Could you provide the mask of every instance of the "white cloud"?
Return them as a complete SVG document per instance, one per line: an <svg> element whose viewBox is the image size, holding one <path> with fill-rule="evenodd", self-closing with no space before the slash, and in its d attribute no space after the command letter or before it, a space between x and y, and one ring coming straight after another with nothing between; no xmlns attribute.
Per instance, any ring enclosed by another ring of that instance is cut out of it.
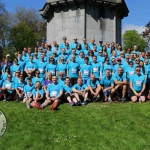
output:
<svg viewBox="0 0 150 150"><path fill-rule="evenodd" d="M131 30L137 30L139 32L137 33L142 33L144 30L144 26L137 26L133 24L125 24L122 30L122 35L126 32L124 31Z"/></svg>

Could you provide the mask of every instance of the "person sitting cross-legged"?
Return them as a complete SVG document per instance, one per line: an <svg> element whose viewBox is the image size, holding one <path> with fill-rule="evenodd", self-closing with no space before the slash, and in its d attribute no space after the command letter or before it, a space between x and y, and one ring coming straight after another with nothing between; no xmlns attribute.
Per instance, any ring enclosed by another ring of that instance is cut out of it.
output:
<svg viewBox="0 0 150 150"><path fill-rule="evenodd" d="M76 97L77 101L76 105L81 105L81 99L82 101L83 99L83 103L82 104L87 105L88 101L87 102L88 94L88 89L87 85L83 84L82 82L82 78L79 77L77 80L77 84L74 85L72 89L73 92L75 97Z"/></svg>
<svg viewBox="0 0 150 150"><path fill-rule="evenodd" d="M73 105L77 104L78 101L76 99L74 95L73 95L71 82L69 77L66 77L65 82L65 84L63 86L64 95L64 99L70 103L70 106L75 106Z"/></svg>
<svg viewBox="0 0 150 150"><path fill-rule="evenodd" d="M58 106L62 101L62 99L61 99L63 94L63 90L62 86L59 85L57 81L57 79L58 81L57 76L53 76L52 78L52 82L54 82L48 86L47 89L46 95L46 99L42 104L37 107L38 109L42 109L52 103L52 105L50 109L51 110L53 110L57 108Z"/></svg>
<svg viewBox="0 0 150 150"><path fill-rule="evenodd" d="M33 96L33 103L31 99L31 102L29 99L26 103L26 105L29 110L31 107L39 107L39 106L38 102L44 100L44 89L43 89L40 81L38 81L35 83L35 87L32 92Z"/></svg>
<svg viewBox="0 0 150 150"><path fill-rule="evenodd" d="M136 69L136 73L131 77L130 82L131 94L131 98L132 102L135 102L139 99L140 102L145 102L145 98L146 94L145 93L146 83L146 79L145 75L140 72L140 66L137 66Z"/></svg>

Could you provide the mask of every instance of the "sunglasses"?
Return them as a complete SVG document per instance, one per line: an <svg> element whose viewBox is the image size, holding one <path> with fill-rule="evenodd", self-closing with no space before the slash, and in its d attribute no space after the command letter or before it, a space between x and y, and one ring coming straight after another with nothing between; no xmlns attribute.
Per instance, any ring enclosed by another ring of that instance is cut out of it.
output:
<svg viewBox="0 0 150 150"><path fill-rule="evenodd" d="M135 60L138 61L140 60Z"/></svg>
<svg viewBox="0 0 150 150"><path fill-rule="evenodd" d="M98 52L101 53L103 52Z"/></svg>
<svg viewBox="0 0 150 150"><path fill-rule="evenodd" d="M35 74L39 74L41 73L37 73Z"/></svg>
<svg viewBox="0 0 150 150"><path fill-rule="evenodd" d="M140 70L141 69L137 69L135 70L139 72Z"/></svg>
<svg viewBox="0 0 150 150"><path fill-rule="evenodd" d="M9 77L7 78L11 78L13 77Z"/></svg>

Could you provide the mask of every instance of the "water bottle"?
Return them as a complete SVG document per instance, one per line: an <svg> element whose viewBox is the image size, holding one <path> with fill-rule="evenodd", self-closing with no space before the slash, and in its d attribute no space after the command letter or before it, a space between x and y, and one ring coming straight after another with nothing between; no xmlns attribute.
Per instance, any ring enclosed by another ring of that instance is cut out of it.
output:
<svg viewBox="0 0 150 150"><path fill-rule="evenodd" d="M139 103L142 103L142 99L143 98L139 97Z"/></svg>

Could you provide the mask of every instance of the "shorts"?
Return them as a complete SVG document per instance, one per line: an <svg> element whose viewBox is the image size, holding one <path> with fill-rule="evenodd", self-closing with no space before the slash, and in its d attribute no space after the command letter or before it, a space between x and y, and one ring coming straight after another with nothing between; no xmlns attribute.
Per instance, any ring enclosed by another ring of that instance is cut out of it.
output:
<svg viewBox="0 0 150 150"><path fill-rule="evenodd" d="M120 87L119 86L115 92L115 95L120 98L122 97L122 88Z"/></svg>
<svg viewBox="0 0 150 150"><path fill-rule="evenodd" d="M73 94L72 96L70 93L65 93L64 96L64 100L67 101L67 97L69 97L70 95L72 101L73 98L75 98Z"/></svg>
<svg viewBox="0 0 150 150"><path fill-rule="evenodd" d="M108 90L104 92L104 95L108 97L110 92L109 90Z"/></svg>
<svg viewBox="0 0 150 150"><path fill-rule="evenodd" d="M136 96L134 92L130 89L130 95L131 97ZM146 96L146 95L145 91L144 91L141 96ZM140 91L135 91L138 93L140 93Z"/></svg>
<svg viewBox="0 0 150 150"><path fill-rule="evenodd" d="M147 84L148 82L147 86L149 87L147 87L149 90L150 92L150 78L148 78L148 81Z"/></svg>

